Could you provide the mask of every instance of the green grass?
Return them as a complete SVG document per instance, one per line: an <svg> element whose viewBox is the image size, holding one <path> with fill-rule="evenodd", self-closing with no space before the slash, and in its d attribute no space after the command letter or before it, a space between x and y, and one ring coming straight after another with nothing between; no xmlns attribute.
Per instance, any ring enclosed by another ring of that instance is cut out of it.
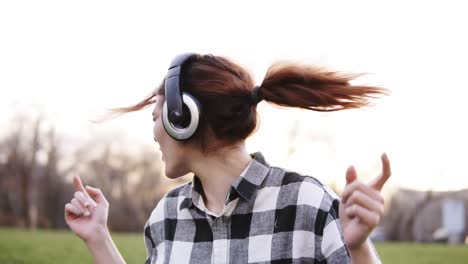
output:
<svg viewBox="0 0 468 264"><path fill-rule="evenodd" d="M386 263L401 263L424 264L446 263L455 264L468 264L468 246L466 245L427 244L401 243L377 243L376 247L383 262Z"/></svg>
<svg viewBox="0 0 468 264"><path fill-rule="evenodd" d="M83 242L69 231L31 231L16 229L0 228L0 264L21 263L32 263L36 264L49 263L92 263L91 258ZM468 263L468 246L461 245L452 246L433 244L389 243L377 243L376 247L384 263L399 263L426 264L439 263L464 264ZM113 238L120 251L128 263L143 263L146 255L144 245L142 233L132 233L128 234L118 233L114 233Z"/></svg>
<svg viewBox="0 0 468 264"><path fill-rule="evenodd" d="M0 228L0 264L21 263L47 264L54 263L92 263L91 257L84 243L70 231L32 231L13 229ZM143 240L143 233L116 233L111 235L127 263L144 263L146 254L145 247Z"/></svg>

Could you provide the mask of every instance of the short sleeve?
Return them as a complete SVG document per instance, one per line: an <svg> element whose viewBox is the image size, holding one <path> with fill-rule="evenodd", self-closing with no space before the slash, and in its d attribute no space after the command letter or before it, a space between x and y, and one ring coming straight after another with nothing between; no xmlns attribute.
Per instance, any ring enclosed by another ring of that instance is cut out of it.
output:
<svg viewBox="0 0 468 264"><path fill-rule="evenodd" d="M322 240L320 245L322 257L326 260L326 263L351 263L350 256L347 248L344 242L343 232L339 218L339 207L340 201L338 197L334 192L330 194L330 190L327 190L327 195L323 199L329 199L329 202L326 204L330 204L329 210L324 216L322 220L324 222L322 226L324 227L323 230Z"/></svg>

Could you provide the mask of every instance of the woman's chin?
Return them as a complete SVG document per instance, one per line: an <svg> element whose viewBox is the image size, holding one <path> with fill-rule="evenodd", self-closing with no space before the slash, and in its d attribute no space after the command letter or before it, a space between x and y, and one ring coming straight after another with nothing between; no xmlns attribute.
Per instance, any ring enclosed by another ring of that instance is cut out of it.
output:
<svg viewBox="0 0 468 264"><path fill-rule="evenodd" d="M180 177L182 177L178 174L176 174L169 172L171 171L167 172L167 170L165 174L167 178L172 179L176 179Z"/></svg>
<svg viewBox="0 0 468 264"><path fill-rule="evenodd" d="M176 179L181 177L185 175L185 173L183 173L179 170L175 169L171 169L169 165L168 167L166 163L164 168L166 177L170 179Z"/></svg>

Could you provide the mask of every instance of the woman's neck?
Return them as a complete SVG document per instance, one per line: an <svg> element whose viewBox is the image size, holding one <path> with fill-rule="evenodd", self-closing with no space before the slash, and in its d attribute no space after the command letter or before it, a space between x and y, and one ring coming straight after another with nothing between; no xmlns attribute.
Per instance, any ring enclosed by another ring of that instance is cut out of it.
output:
<svg viewBox="0 0 468 264"><path fill-rule="evenodd" d="M224 207L226 198L232 184L235 179L240 176L244 169L248 166L252 159L246 150L245 145L242 143L226 150L225 150L220 154L216 153L212 155L202 156L198 159L195 159L192 163L193 172L198 176L202 184L205 196L205 204L208 209L216 214L220 214Z"/></svg>

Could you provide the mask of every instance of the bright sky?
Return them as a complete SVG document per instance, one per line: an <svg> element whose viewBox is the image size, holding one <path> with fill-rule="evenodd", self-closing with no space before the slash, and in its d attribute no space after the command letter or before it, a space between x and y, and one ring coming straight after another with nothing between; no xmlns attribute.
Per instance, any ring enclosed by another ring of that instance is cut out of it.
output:
<svg viewBox="0 0 468 264"><path fill-rule="evenodd" d="M448 190L468 187L468 179L464 160L468 144L464 114L468 109L464 96L466 87L466 66L468 59L466 26L468 22L463 2L438 1L437 5L422 1L403 1L338 3L329 1L278 2L270 1L179 1L20 1L0 1L0 134L9 128L9 116L18 111L34 115L42 110L61 131L79 141L88 139L96 134L125 133L136 141L153 145L151 111L132 114L98 126L87 121L100 113L104 108L130 104L140 99L160 83L173 56L182 52L192 51L227 56L250 69L259 84L269 65L275 60L292 60L321 65L338 70L373 73L359 81L384 86L393 91L391 96L375 102L376 106L370 109L327 114L305 111L277 109L263 103L259 105L261 120L260 131L247 142L251 151L261 150L271 163L314 176L327 183L335 182L343 187L346 167L354 163L363 179L371 179L380 171L379 154L385 150L391 159L393 172L388 188L399 186L420 189ZM297 138L293 143L287 140L293 126L298 128ZM294 149L293 156L286 158L290 147Z"/></svg>

